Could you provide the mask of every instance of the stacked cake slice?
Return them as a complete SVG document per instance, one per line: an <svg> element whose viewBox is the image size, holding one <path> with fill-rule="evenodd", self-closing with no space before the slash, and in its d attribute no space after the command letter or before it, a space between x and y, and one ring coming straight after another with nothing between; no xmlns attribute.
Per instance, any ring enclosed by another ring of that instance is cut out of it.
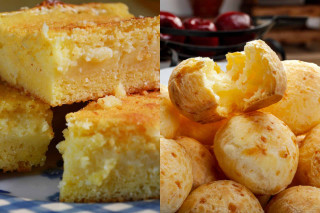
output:
<svg viewBox="0 0 320 213"><path fill-rule="evenodd" d="M159 62L160 47L159 42L159 17L151 18L135 18L128 12L128 8L122 4L88 4L79 6L59 3L52 5L46 5L20 11L0 14L0 76L10 84L16 87L24 89L52 106L90 100L95 100L100 97L110 94L114 94L115 89L121 83L126 91L130 93L159 88L159 75L160 71Z"/></svg>
<svg viewBox="0 0 320 213"><path fill-rule="evenodd" d="M0 167L4 172L17 170L20 171L29 171L32 166L43 165L45 161L45 154L53 134L51 126L52 116L52 111L50 110L50 106L37 99L27 95L19 90L12 88L3 82L0 82Z"/></svg>
<svg viewBox="0 0 320 213"><path fill-rule="evenodd" d="M37 165L43 165L48 145L53 136L51 124L52 114L50 107L57 107L78 102L92 101L88 106L78 112L66 115L68 128L64 132L65 140L58 145L64 160L64 173L61 185L61 200L71 202L91 202L135 200L159 197L159 109L158 96L160 67L159 63L160 45L159 17L136 18L129 13L126 5L119 3L94 3L79 5L66 4L56 1L47 1L34 8L0 14L0 78L7 83L0 84L0 169L6 171L25 170Z"/></svg>
<svg viewBox="0 0 320 213"><path fill-rule="evenodd" d="M112 201L135 200L159 197L160 187L160 172L159 168L160 160L160 149L159 145L160 135L160 120L159 113L160 109L158 92L153 92L146 95L134 95L121 98L117 98L113 96L109 96L99 99L98 102L93 102L83 109L75 113L71 113L67 115L67 121L68 129L64 131L65 141L58 145L60 152L63 153L64 165L63 181L59 184L61 188L60 199L67 202L74 201L79 202L83 201L87 202L94 201Z"/></svg>

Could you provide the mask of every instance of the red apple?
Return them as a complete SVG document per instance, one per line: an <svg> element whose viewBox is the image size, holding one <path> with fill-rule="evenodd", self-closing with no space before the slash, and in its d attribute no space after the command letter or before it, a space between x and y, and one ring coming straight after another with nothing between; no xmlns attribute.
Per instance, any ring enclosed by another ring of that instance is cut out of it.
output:
<svg viewBox="0 0 320 213"><path fill-rule="evenodd" d="M184 25L186 29L192 30L209 31L216 31L216 27L214 23L210 20L199 18L189 18L184 21ZM216 46L220 43L219 42L217 37L189 37L188 40L189 43L197 45L212 46Z"/></svg>
<svg viewBox="0 0 320 213"><path fill-rule="evenodd" d="M227 12L220 15L216 18L216 27L220 30L226 31L227 30L234 30L247 29L251 27L251 19L249 15L245 13L241 12L240 12L230 11L232 12Z"/></svg>
<svg viewBox="0 0 320 213"><path fill-rule="evenodd" d="M249 29L252 27L252 22L250 17L247 13L240 12L230 11L232 12L227 12L222 14L217 17L215 23L218 30L225 31L227 31ZM254 39L255 35L253 34L248 34L240 36L228 37L221 38L221 43L228 45L236 44L248 41Z"/></svg>
<svg viewBox="0 0 320 213"><path fill-rule="evenodd" d="M171 13L163 11L160 11L160 26L163 27L181 29L185 29L183 24L180 18ZM175 35L163 34L161 32L160 36L161 38L178 42L184 42L185 38L185 36L179 36Z"/></svg>

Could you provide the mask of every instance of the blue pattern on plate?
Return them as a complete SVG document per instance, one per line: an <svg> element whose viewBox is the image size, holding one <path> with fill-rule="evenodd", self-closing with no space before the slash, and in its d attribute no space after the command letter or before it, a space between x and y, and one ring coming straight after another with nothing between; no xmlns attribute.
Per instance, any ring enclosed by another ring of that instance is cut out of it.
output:
<svg viewBox="0 0 320 213"><path fill-rule="evenodd" d="M64 169L58 168L54 168L52 169L48 169L42 172L44 173L40 174L45 177L47 177L51 179L60 178L60 179L62 178L63 170Z"/></svg>
<svg viewBox="0 0 320 213"><path fill-rule="evenodd" d="M54 194L47 197L47 200L55 202L58 202L59 200L59 194L61 193L58 192Z"/></svg>
<svg viewBox="0 0 320 213"><path fill-rule="evenodd" d="M158 200L139 201L135 202L111 203L65 203L59 202L59 190L57 185L63 174L63 169L61 168L41 169L40 167L39 171L33 171L33 173L18 173L13 177L11 173L3 175L0 180L0 213L4 213L14 211L18 211L32 213L39 213L56 212L71 213L83 211L90 213L110 212L125 213L137 213L141 212L146 213L156 213L160 212L160 201Z"/></svg>
<svg viewBox="0 0 320 213"><path fill-rule="evenodd" d="M81 211L96 213L116 212L119 213L140 213L138 212L155 213L160 212L160 204L159 200L140 201L136 202L116 203L106 203L96 204L92 203L88 204L64 203L55 202L39 201L25 199L7 195L0 194L0 212L3 213L9 212L15 210L29 210L29 212L41 213L48 212L56 212L73 213Z"/></svg>
<svg viewBox="0 0 320 213"><path fill-rule="evenodd" d="M49 192L42 197L41 200L24 198L17 192L17 188L14 188L16 184L11 184L12 192L9 193L10 189L4 188L9 191L0 190L0 213L3 213L20 210L22 213L25 209L29 213L61 212L66 213L72 213L82 211L89 213L115 212L120 213L136 213L140 212L147 213L156 213L160 212L160 204L159 200L153 200L132 202L114 203L65 203L59 202L59 194L56 180L61 179L63 171L61 168L56 168L52 169L46 169L38 173L33 174L31 179L21 179L22 177L16 179L20 182L24 182L25 187L23 191L30 187L30 194L34 193L34 183L28 181L33 180L37 185L38 181L45 180L45 184L52 187L57 190L51 190L52 195Z"/></svg>

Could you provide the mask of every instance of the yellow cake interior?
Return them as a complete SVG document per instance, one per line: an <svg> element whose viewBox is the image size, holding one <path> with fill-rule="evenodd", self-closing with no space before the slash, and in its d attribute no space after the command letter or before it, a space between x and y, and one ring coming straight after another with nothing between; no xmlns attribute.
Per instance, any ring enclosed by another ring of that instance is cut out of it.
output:
<svg viewBox="0 0 320 213"><path fill-rule="evenodd" d="M159 198L160 189L159 169L160 161L159 154L160 126L159 109L160 111L158 92L154 92L147 95L134 95L122 98L116 98L113 96L108 96L90 104L82 110L67 115L67 123L68 129L64 130L65 140L58 145L58 149L62 153L64 162L64 172L62 181L60 183L60 200L68 202L98 202L113 201L136 200L154 198Z"/></svg>
<svg viewBox="0 0 320 213"><path fill-rule="evenodd" d="M53 136L51 124L52 118L52 112L49 105L42 103L42 101L35 99L15 89L9 87L0 81L0 161L0 167L4 172L17 170L20 171L28 171L33 166L43 165L46 158L45 154L48 148L49 143Z"/></svg>

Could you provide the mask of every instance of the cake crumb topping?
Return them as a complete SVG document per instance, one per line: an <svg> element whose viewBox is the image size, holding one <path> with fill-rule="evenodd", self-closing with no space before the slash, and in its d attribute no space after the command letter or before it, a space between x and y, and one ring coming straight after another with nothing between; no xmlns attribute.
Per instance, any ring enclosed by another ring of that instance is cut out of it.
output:
<svg viewBox="0 0 320 213"><path fill-rule="evenodd" d="M101 106L105 108L108 108L120 106L122 105L122 101L118 98L114 96L106 96L106 97L98 99L97 103Z"/></svg>
<svg viewBox="0 0 320 213"><path fill-rule="evenodd" d="M125 97L126 96L126 92L124 87L122 83L120 82L116 89L115 90L115 96L118 97Z"/></svg>

